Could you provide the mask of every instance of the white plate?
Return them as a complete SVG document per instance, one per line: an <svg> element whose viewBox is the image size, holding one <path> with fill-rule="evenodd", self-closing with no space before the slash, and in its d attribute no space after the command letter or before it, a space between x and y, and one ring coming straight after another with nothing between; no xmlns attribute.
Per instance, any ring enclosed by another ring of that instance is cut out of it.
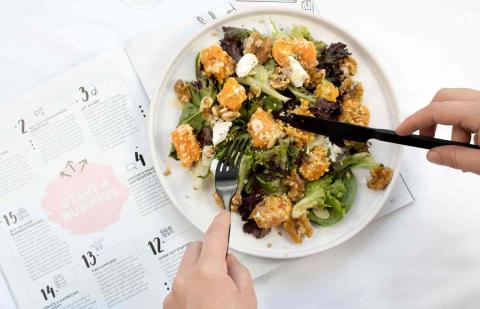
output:
<svg viewBox="0 0 480 309"><path fill-rule="evenodd" d="M399 119L395 100L390 86L380 68L363 46L349 34L335 25L315 16L290 10L272 9L258 9L229 16L205 28L195 35L179 52L164 75L150 108L149 129L149 143L154 165L162 185L172 202L187 219L201 231L205 231L212 219L219 210L212 197L213 185L211 181L200 190L192 190L192 177L190 172L180 166L178 162L168 157L171 143L170 133L176 126L181 110L173 104L174 99L173 84L177 79L194 80L194 60L197 53L202 49L218 41L222 36L221 25L255 28L262 33L270 33L270 19L282 27L289 28L294 24L306 25L314 37L328 43L340 41L345 42L360 66L357 79L363 82L365 89L365 101L371 112L371 127L394 128ZM260 240L242 232L242 222L239 215L233 215L230 245L232 249L257 256L273 258L290 258L310 255L336 246L352 237L365 227L375 216L386 202L397 176L401 148L391 144L374 142L371 151L377 159L396 171L391 185L384 191L377 192L367 189L366 182L370 173L366 170L356 170L359 187L355 203L344 219L337 224L326 228L315 228L314 237L305 239L301 245L294 244L284 232L282 237L275 229L266 237ZM170 176L162 175L168 167L172 172Z"/></svg>

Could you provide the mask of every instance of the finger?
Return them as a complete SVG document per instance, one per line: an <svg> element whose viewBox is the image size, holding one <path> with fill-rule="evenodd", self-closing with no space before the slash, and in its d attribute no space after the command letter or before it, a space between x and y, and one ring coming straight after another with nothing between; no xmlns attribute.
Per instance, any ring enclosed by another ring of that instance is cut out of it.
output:
<svg viewBox="0 0 480 309"><path fill-rule="evenodd" d="M475 89L461 88L443 88L438 91L435 95L432 101L443 101L460 100L464 100L468 101L473 100L480 98L480 91L474 90Z"/></svg>
<svg viewBox="0 0 480 309"><path fill-rule="evenodd" d="M200 260L205 261L211 262L217 264L221 261L225 261L225 256L227 251L228 239L228 234L230 223L230 213L224 210L214 218L210 226L206 232L204 236L202 248L200 256Z"/></svg>
<svg viewBox="0 0 480 309"><path fill-rule="evenodd" d="M253 281L250 273L248 269L237 260L233 255L229 254L226 259L227 265L228 273L239 289L243 292L250 292L253 288Z"/></svg>
<svg viewBox="0 0 480 309"><path fill-rule="evenodd" d="M163 308L166 309L174 308L173 301L174 303L173 297L172 299L172 294L170 294L172 293L168 294L166 298L164 299L163 304Z"/></svg>
<svg viewBox="0 0 480 309"><path fill-rule="evenodd" d="M437 126L435 125L432 126L424 128L421 128L419 133L423 136L434 137L435 135Z"/></svg>
<svg viewBox="0 0 480 309"><path fill-rule="evenodd" d="M427 158L430 162L441 165L448 166L453 168L480 174L480 150L473 149L459 146L442 146L434 148L427 153Z"/></svg>
<svg viewBox="0 0 480 309"><path fill-rule="evenodd" d="M404 135L409 134L419 129L430 127L437 124L462 126L465 130L473 132L477 131L479 126L478 121L480 114L480 103L469 101L443 101L435 104L431 104L423 108L409 117L404 121L400 125L396 130L397 134Z"/></svg>
<svg viewBox="0 0 480 309"><path fill-rule="evenodd" d="M465 143L470 143L471 138L471 134L467 132L460 127L456 126L455 125L452 129L451 140L454 141Z"/></svg>
<svg viewBox="0 0 480 309"><path fill-rule="evenodd" d="M197 261L200 255L202 246L202 242L198 241L189 244L182 258L181 263L179 268L179 272L190 266L194 265Z"/></svg>

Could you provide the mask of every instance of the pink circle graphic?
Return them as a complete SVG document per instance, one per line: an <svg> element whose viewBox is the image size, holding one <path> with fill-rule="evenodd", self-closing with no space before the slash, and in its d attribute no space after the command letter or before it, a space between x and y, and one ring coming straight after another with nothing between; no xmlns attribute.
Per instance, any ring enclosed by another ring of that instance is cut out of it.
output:
<svg viewBox="0 0 480 309"><path fill-rule="evenodd" d="M42 201L42 208L48 212L48 216L50 220L57 223L64 228L69 230L74 234L87 234L101 231L110 225L118 221L123 206L128 199L129 191L127 186L121 183L115 175L112 168L107 166L101 166L94 163L87 163L86 160L77 163L69 162L64 171L57 176L46 188L46 195Z"/></svg>

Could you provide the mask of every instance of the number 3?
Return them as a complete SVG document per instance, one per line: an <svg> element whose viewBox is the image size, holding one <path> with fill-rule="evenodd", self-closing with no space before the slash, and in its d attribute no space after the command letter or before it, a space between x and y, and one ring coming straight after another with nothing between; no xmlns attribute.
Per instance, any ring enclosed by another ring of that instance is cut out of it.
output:
<svg viewBox="0 0 480 309"><path fill-rule="evenodd" d="M83 102L87 102L89 98L88 90L87 92L84 87L80 87L79 90L84 96L82 99Z"/></svg>

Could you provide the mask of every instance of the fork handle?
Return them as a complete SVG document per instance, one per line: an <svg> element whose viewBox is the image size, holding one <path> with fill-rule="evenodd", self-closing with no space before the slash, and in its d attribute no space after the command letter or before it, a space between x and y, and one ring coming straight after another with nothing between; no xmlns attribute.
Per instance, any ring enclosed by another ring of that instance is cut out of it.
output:
<svg viewBox="0 0 480 309"><path fill-rule="evenodd" d="M226 200L226 196L225 196L217 191L217 192L220 196L222 199L225 209L229 209L228 210L230 213L230 217L231 215L231 205L233 197L234 196L236 192L232 195L228 194L229 196L227 203ZM228 251L230 238L231 230L231 224L230 222L229 226L227 238L227 248L225 257L229 256L228 255L229 249ZM228 208L227 207L228 204Z"/></svg>

